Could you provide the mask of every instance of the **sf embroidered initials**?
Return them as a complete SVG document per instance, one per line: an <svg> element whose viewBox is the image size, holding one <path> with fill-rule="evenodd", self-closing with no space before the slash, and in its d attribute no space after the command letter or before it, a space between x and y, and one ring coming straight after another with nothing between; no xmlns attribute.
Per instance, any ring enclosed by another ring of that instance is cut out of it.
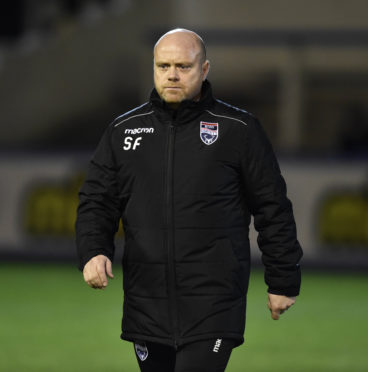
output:
<svg viewBox="0 0 368 372"><path fill-rule="evenodd" d="M135 150L140 144L141 139L142 141L142 137L138 137L134 139L133 137L126 137L124 140L124 144L123 149L126 150L131 150L129 149Z"/></svg>
<svg viewBox="0 0 368 372"><path fill-rule="evenodd" d="M213 351L214 352L218 353L216 352L218 352L221 345L222 339L217 339L214 346Z"/></svg>

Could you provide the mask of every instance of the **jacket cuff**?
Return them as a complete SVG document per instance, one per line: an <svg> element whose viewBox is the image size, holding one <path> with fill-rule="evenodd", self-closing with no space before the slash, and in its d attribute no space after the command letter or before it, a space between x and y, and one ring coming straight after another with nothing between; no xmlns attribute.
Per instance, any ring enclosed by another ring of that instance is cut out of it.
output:
<svg viewBox="0 0 368 372"><path fill-rule="evenodd" d="M300 287L298 285L297 287L279 288L268 288L268 293L277 295L281 295L285 296L290 297L298 296L300 291Z"/></svg>
<svg viewBox="0 0 368 372"><path fill-rule="evenodd" d="M84 268L84 267L87 262L94 257L98 255L103 255L109 258L111 262L113 261L113 257L112 257L105 252L107 251L102 251L94 251L82 257L79 262L78 268L82 273Z"/></svg>

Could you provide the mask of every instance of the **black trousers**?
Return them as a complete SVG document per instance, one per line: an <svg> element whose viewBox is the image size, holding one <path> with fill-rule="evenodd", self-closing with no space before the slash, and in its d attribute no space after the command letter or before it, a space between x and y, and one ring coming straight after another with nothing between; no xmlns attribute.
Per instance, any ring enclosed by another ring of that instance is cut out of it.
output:
<svg viewBox="0 0 368 372"><path fill-rule="evenodd" d="M135 352L141 372L224 372L227 365L232 351L236 344L236 340L226 339L212 339L208 340L199 341L184 345L180 347L176 350L172 347L162 344L147 342L138 342L134 343Z"/></svg>

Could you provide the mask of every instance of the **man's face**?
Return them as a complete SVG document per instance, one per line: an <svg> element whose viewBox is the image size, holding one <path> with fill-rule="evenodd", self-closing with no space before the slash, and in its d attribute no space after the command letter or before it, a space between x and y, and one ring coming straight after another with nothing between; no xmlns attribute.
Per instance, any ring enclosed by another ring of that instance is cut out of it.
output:
<svg viewBox="0 0 368 372"><path fill-rule="evenodd" d="M182 100L198 100L200 96L202 84L206 77L209 69L209 61L201 61L200 47L193 37L189 34L179 32L168 36L162 39L156 46L154 52L154 81L155 87L160 97L172 107L176 109Z"/></svg>

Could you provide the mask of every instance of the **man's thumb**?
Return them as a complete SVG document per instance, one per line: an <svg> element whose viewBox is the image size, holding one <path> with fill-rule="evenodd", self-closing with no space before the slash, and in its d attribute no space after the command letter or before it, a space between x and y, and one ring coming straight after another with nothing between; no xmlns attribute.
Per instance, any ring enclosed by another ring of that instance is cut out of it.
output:
<svg viewBox="0 0 368 372"><path fill-rule="evenodd" d="M273 320L278 320L280 317L280 312L277 310L271 310L271 316Z"/></svg>
<svg viewBox="0 0 368 372"><path fill-rule="evenodd" d="M106 261L106 272L109 277L110 278L114 278L114 276L112 272L112 264L110 260L108 258Z"/></svg>

